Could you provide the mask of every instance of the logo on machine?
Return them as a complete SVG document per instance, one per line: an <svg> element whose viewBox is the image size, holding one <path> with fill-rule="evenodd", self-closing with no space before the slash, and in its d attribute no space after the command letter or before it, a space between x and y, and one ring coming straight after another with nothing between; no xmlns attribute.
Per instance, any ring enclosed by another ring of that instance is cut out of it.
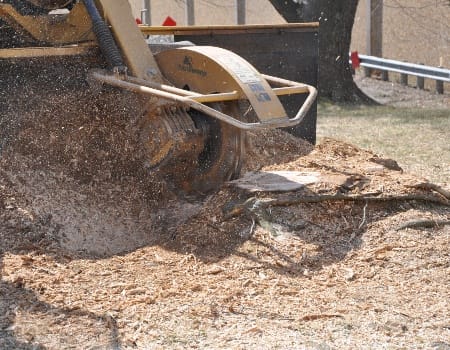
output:
<svg viewBox="0 0 450 350"><path fill-rule="evenodd" d="M191 56L185 56L182 63L178 65L178 68L182 71L198 75L202 77L203 77L207 76L207 72L203 70L199 69L193 67L193 61Z"/></svg>

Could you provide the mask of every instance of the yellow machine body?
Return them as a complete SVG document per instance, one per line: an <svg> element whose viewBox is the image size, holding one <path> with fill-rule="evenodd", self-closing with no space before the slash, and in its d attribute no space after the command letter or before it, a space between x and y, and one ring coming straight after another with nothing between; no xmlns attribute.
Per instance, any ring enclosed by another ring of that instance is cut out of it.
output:
<svg viewBox="0 0 450 350"><path fill-rule="evenodd" d="M189 90L204 94L208 94L237 91L237 99L248 99L258 117L262 121L269 121L277 118L282 119L287 118L284 108L268 83L254 67L241 57L227 50L209 46L195 46L160 52L156 57L158 65L163 72L165 77L177 87L183 87L188 86Z"/></svg>

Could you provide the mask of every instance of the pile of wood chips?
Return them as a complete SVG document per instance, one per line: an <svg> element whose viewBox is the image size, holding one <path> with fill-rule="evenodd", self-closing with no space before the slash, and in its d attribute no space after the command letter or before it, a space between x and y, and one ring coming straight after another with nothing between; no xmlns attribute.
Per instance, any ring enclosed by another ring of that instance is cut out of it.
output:
<svg viewBox="0 0 450 350"><path fill-rule="evenodd" d="M450 322L449 191L403 171L396 162L330 138L315 147L278 130L250 135L246 171L293 173L314 177L294 190L258 187L253 190L239 188L239 183L226 184L219 192L202 199L180 199L167 192L163 184L141 179L137 171L114 177L110 155L95 155L99 171L92 171L86 179L74 170L79 165L47 158L40 147L18 147L5 150L0 162L0 349L276 349L366 349L385 348L448 349L450 345ZM71 127L72 137L84 131L77 125ZM98 128L104 127L100 121L95 122Z"/></svg>

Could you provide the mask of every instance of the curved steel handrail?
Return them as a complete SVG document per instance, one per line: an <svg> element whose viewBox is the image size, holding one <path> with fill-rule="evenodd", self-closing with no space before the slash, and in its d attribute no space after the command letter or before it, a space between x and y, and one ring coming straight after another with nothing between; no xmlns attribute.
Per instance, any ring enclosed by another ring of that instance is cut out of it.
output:
<svg viewBox="0 0 450 350"><path fill-rule="evenodd" d="M207 102L214 102L236 100L242 98L236 91L216 94L210 94L206 95L184 90L167 85L152 82L132 77L120 77L96 70L90 73L94 79L104 83L131 91L139 93L152 95L182 104L202 112L212 117L227 123L243 130L254 130L294 126L302 121L311 107L317 95L317 89L313 86L263 74L262 76L270 83L281 86L277 88L273 88L274 93L278 96L282 95L299 94L308 93L308 96L293 118L275 118L272 120L249 123L241 121L229 115L223 113L205 104Z"/></svg>

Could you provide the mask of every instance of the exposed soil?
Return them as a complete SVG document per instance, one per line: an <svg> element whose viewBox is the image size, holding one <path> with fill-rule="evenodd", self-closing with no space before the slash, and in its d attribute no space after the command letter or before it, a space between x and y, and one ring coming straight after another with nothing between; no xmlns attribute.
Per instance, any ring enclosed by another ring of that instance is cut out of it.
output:
<svg viewBox="0 0 450 350"><path fill-rule="evenodd" d="M1 93L2 123L12 119L20 121L4 137L0 169L0 349L176 349L197 348L220 349L363 349L388 348L447 349L450 345L450 258L448 250L450 240L448 200L436 191L414 187L427 181L400 171L393 160L380 159L374 153L328 138L315 148L279 130L249 134L247 170L290 170L320 173L322 180L292 193L247 193L228 183L216 193L202 199L178 198L163 181L143 170L133 119L114 91L86 99L86 90L75 86L63 91L50 89L43 98L38 80L35 86L9 83L13 88ZM262 220L257 208L233 213L233 209L252 197L259 200L284 200L337 194L348 196L365 195L380 201L342 200L268 207ZM429 219L428 228L401 228L407 221ZM13 96L28 96L22 103L11 103Z"/></svg>
<svg viewBox="0 0 450 350"><path fill-rule="evenodd" d="M393 81L383 81L375 76L371 78L365 77L361 68L355 76L355 81L362 90L381 104L386 105L391 105L396 107L417 108L450 109L450 94L447 88L444 92L444 94L439 94L434 91L427 90L423 90L410 86L405 86Z"/></svg>

